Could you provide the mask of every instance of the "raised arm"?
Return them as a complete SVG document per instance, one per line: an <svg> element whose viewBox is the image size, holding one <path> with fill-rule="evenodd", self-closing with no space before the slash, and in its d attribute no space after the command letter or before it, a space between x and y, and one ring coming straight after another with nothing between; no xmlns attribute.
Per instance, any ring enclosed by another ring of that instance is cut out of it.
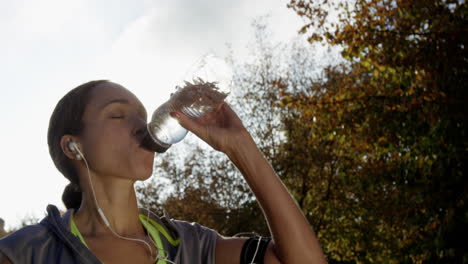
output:
<svg viewBox="0 0 468 264"><path fill-rule="evenodd" d="M326 263L324 255L316 237L309 223L286 188L262 154L238 117L227 104L223 104L218 110L198 120L194 121L179 113L174 113L174 115L184 127L191 131L216 149L225 153L241 172L255 195L262 209L273 237L273 241L267 251L265 258L265 263L312 263ZM217 244L216 263L239 263L239 256L244 240L236 239L220 239Z"/></svg>

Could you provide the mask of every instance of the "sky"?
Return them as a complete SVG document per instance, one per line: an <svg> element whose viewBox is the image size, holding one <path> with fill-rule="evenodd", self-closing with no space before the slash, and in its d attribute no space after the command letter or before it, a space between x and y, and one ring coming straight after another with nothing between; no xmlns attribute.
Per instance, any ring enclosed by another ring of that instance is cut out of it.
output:
<svg viewBox="0 0 468 264"><path fill-rule="evenodd" d="M247 43L253 38L251 24L254 18L268 15L274 39L287 41L297 36L297 32L304 23L294 12L286 7L288 0L173 0L169 1L155 0L108 0L104 1L82 0L0 0L0 74L1 88L0 120L1 124L0 149L0 161L2 172L0 183L0 218L4 218L7 230L19 225L21 219L30 216L40 218L44 216L47 204L54 204L64 210L61 200L62 191L68 182L56 169L49 155L46 136L50 116L58 100L74 87L91 80L107 79L120 84L132 91L142 102L150 115L157 106L164 102L190 66L205 53L212 53L221 57L225 55L229 44L235 56L241 58L247 55Z"/></svg>

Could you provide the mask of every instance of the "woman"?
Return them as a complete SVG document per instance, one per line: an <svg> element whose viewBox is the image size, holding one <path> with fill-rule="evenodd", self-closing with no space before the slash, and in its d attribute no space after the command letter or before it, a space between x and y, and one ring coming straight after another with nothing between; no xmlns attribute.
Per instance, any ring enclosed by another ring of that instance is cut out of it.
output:
<svg viewBox="0 0 468 264"><path fill-rule="evenodd" d="M62 198L69 210L60 217L56 207L48 205L48 214L39 224L23 228L0 241L0 263L207 263L326 263L325 258L312 229L284 186L257 148L253 140L236 114L225 104L215 111L195 121L178 112L170 114L184 127L216 149L226 154L242 173L260 203L273 237L271 241L267 239L224 238L214 231L199 225L155 216L149 212L139 211L134 186L135 181L148 179L152 174L154 153L144 148L140 144L146 128L147 114L140 101L130 92L120 85L106 81L92 81L79 86L71 91L59 101L50 120L48 138L50 154L59 171L72 182L67 187Z"/></svg>

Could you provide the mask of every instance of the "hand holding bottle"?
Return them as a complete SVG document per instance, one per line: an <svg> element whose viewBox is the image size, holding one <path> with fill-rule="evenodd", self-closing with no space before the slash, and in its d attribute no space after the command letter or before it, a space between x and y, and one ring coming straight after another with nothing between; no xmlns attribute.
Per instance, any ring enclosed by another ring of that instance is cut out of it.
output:
<svg viewBox="0 0 468 264"><path fill-rule="evenodd" d="M217 150L227 154L233 151L238 144L253 143L252 138L245 128L240 119L227 103L222 103L216 110L209 113L200 118L195 120L187 116L180 112L172 112L171 116L177 119L182 127L190 131L206 142L208 144Z"/></svg>

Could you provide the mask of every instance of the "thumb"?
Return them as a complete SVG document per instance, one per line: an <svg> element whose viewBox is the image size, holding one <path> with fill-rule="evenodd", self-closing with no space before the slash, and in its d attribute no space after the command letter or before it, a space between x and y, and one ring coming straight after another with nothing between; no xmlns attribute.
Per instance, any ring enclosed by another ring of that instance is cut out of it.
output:
<svg viewBox="0 0 468 264"><path fill-rule="evenodd" d="M190 118L182 113L180 112L171 112L170 115L178 121L181 126L190 131L198 136L200 136L201 131L203 131L203 127L195 121Z"/></svg>

